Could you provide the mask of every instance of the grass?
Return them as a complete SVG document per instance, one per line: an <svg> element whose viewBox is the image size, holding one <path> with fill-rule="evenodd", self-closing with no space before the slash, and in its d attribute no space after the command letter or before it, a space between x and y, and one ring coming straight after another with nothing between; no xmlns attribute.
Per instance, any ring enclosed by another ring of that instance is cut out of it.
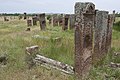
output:
<svg viewBox="0 0 120 80"><path fill-rule="evenodd" d="M25 48L29 46L38 45L40 46L39 52L40 54L53 59L69 64L73 66L74 66L74 31L70 30L64 31L63 32L60 26L53 27L47 24L47 30L45 31L40 31L39 25L37 26L32 26L31 29L33 31L27 32L25 31L27 27L26 25L26 21L24 20L19 20L21 21L17 20L19 19L11 20L8 22L3 22L1 17L0 22L0 55L5 53L8 54L8 60L7 67L0 67L0 80L73 80L75 79L74 76L65 74L53 69L47 69L43 67L39 66L37 66L34 68L30 70L27 69L25 61ZM118 69L113 69L107 66L111 62L120 62L119 57L114 57L112 53L116 51L119 51L120 53L120 31L116 30L116 26L114 26L113 31L112 49L110 53L111 54L108 54L106 58L101 61L101 66L97 66L93 67L90 73L88 80L101 80L105 79L105 75L108 79L109 80L118 80L120 79L119 74L120 76L120 70ZM59 42L53 39L57 37L58 37L60 38ZM35 35L39 35L41 37L36 38L32 37Z"/></svg>

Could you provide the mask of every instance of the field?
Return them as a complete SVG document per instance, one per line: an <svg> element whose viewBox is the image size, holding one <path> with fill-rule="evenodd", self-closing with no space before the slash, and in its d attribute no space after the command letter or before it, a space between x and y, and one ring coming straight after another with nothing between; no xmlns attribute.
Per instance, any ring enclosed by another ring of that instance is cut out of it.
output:
<svg viewBox="0 0 120 80"><path fill-rule="evenodd" d="M62 31L61 27L60 26L52 27L51 25L47 24L47 30L45 31L41 31L39 25L31 27L31 31L25 31L27 27L26 22L26 20L18 20L17 16L16 19L13 19L7 22L4 22L2 17L0 17L0 55L6 54L8 58L7 63L7 65L0 65L0 80L75 80L74 75L68 75L60 72L60 71L49 68L50 69L39 66L36 66L30 70L27 68L27 64L25 62L25 48L31 46L37 45L40 47L39 52L39 54L43 55L50 58L66 63L70 65L74 66L74 31L72 30ZM113 62L120 63L120 59L119 56L114 56L113 52L120 52L120 31L115 28L120 28L120 26L114 26L113 28L112 45L112 49L105 59L104 59L96 65L92 69L89 76L88 80L105 80L103 79L110 80L120 80L120 69L116 68L110 68L109 66L110 62ZM56 41L55 38L59 38L59 41Z"/></svg>

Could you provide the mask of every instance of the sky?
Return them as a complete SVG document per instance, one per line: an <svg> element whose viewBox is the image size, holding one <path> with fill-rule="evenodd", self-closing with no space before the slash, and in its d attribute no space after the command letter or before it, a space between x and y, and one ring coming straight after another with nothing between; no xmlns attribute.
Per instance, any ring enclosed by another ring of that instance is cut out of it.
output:
<svg viewBox="0 0 120 80"><path fill-rule="evenodd" d="M0 13L21 13L25 12L30 13L74 13L74 6L76 2L91 2L95 4L96 5L96 9L103 10L111 12L114 10L117 12L120 12L120 0L0 0Z"/></svg>

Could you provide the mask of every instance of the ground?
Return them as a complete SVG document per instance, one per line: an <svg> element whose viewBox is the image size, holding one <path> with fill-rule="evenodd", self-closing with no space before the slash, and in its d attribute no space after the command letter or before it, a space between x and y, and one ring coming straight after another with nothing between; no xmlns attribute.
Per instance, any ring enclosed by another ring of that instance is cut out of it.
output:
<svg viewBox="0 0 120 80"><path fill-rule="evenodd" d="M65 74L57 70L55 70L50 68L46 68L39 66L37 66L33 67L30 71L27 67L27 65L25 62L25 48L30 46L37 45L40 47L39 52L39 54L43 55L50 58L66 63L70 65L74 66L74 31L72 30L62 31L62 28L58 26L54 27L51 27L53 26L47 24L47 30L45 31L41 31L39 25L31 27L31 31L25 31L27 27L26 22L26 20L18 20L18 17L7 22L4 22L2 17L0 17L0 55L6 54L8 58L7 63L8 64L4 66L0 66L0 80L75 80L74 75L71 75ZM115 28L113 28L112 50L110 52L102 61L95 65L90 72L90 75L88 79L86 80L102 80L106 79L111 80L120 80L120 69L114 69L109 67L110 62L115 62L120 63L120 59L117 55L117 57L113 56L113 53L116 52L120 52L120 31ZM55 38L59 38L59 41L56 41ZM113 27L117 27L119 26L115 26ZM38 36L39 34L39 37L35 37Z"/></svg>

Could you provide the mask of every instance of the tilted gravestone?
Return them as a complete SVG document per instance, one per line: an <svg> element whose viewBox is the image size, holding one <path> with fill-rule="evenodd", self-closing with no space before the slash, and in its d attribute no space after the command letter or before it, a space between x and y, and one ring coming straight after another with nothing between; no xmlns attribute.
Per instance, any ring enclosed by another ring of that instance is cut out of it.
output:
<svg viewBox="0 0 120 80"><path fill-rule="evenodd" d="M33 26L37 25L37 16L33 16L32 18L33 24Z"/></svg>
<svg viewBox="0 0 120 80"><path fill-rule="evenodd" d="M93 38L93 32L94 24L95 20L94 22L95 12L95 5L92 3L85 3L77 2L75 5L75 17L76 15L75 22L75 73L78 79L78 80L82 80L83 79L87 76L92 64L92 54Z"/></svg>
<svg viewBox="0 0 120 80"><path fill-rule="evenodd" d="M75 14L71 14L69 18L70 18L70 26L69 24L70 28L70 29L74 29L75 25Z"/></svg>
<svg viewBox="0 0 120 80"><path fill-rule="evenodd" d="M32 26L32 20L28 19L27 21L27 25L28 27Z"/></svg>
<svg viewBox="0 0 120 80"><path fill-rule="evenodd" d="M102 56L103 58L106 53L106 41L107 33L108 19L108 12L106 11L96 11L95 21L94 34L94 51L93 56L94 54L93 58L93 62L95 63L102 59Z"/></svg>
<svg viewBox="0 0 120 80"><path fill-rule="evenodd" d="M46 28L46 24L45 13L41 14L39 14L39 16L40 28L41 30L45 30Z"/></svg>
<svg viewBox="0 0 120 80"><path fill-rule="evenodd" d="M69 17L70 15L69 14L65 14L64 16L63 23L62 30L67 30L69 25Z"/></svg>
<svg viewBox="0 0 120 80"><path fill-rule="evenodd" d="M55 14L53 16L53 26L58 26L58 16L59 15Z"/></svg>

